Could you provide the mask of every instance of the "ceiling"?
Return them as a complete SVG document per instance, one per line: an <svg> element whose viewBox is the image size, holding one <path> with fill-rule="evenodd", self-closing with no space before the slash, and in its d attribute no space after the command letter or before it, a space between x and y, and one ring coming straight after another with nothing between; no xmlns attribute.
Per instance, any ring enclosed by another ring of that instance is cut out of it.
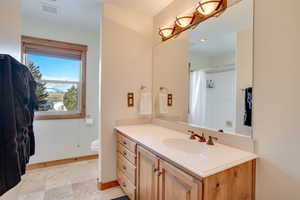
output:
<svg viewBox="0 0 300 200"><path fill-rule="evenodd" d="M71 26L85 30L98 31L100 22L100 2L108 2L119 5L118 6L138 11L150 16L153 16L157 14L164 8L174 0L22 0L22 17L25 19L38 20L64 26ZM195 51L210 53L234 51L235 45L236 32L252 25L252 0L242 0L240 3L230 8L220 17L211 19L201 24L197 29L190 32L190 50ZM42 5L50 6L50 11L52 7L57 8L57 14L53 14L42 11ZM199 42L203 38L208 39L208 41L204 43Z"/></svg>
<svg viewBox="0 0 300 200"><path fill-rule="evenodd" d="M149 16L154 16L159 13L162 9L169 5L173 0L99 0L97 1L105 2L109 2L125 8L132 9L139 12L143 13Z"/></svg>
<svg viewBox="0 0 300 200"><path fill-rule="evenodd" d="M216 18L212 18L200 24L196 29L189 32L189 50L193 52L198 52L204 55L209 56L217 55L226 53L230 53L235 51L236 43L236 34L240 31L246 29L251 29L253 22L253 0L242 0L242 1L231 7L226 10L220 17ZM207 39L207 42L201 42L201 39Z"/></svg>
<svg viewBox="0 0 300 200"><path fill-rule="evenodd" d="M134 10L145 14L149 16L153 16L157 14L170 3L174 0L22 0L22 18L24 19L37 20L47 22L56 25L67 26L71 26L86 30L95 31L99 30L100 20L100 11L101 13L100 3L107 2L118 5L120 7ZM57 8L57 14L46 12L42 10L43 5L47 9L51 11Z"/></svg>
<svg viewBox="0 0 300 200"><path fill-rule="evenodd" d="M99 1L95 0L22 0L22 16L23 20L25 19L42 21L57 25L72 27L90 31L98 31L100 22L100 5ZM57 11L57 14L46 12L42 10L42 5L48 10L53 11L56 7Z"/></svg>

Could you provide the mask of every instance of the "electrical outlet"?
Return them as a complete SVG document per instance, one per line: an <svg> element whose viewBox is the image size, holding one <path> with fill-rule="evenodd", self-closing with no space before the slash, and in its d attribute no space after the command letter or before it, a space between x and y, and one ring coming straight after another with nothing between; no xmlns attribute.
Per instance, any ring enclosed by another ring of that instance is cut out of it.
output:
<svg viewBox="0 0 300 200"><path fill-rule="evenodd" d="M128 107L134 107L134 93L128 93L127 96L127 101Z"/></svg>

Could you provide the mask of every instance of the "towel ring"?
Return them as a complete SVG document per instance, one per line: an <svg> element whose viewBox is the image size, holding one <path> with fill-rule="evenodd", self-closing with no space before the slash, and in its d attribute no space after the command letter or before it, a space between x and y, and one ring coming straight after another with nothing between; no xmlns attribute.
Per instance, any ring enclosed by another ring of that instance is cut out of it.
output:
<svg viewBox="0 0 300 200"><path fill-rule="evenodd" d="M158 89L163 90L169 91L168 88L164 87L161 87Z"/></svg>
<svg viewBox="0 0 300 200"><path fill-rule="evenodd" d="M140 88L140 90L143 90L147 88L146 86L142 85Z"/></svg>
<svg viewBox="0 0 300 200"><path fill-rule="evenodd" d="M169 92L168 88L164 87L160 87L160 91L164 91Z"/></svg>

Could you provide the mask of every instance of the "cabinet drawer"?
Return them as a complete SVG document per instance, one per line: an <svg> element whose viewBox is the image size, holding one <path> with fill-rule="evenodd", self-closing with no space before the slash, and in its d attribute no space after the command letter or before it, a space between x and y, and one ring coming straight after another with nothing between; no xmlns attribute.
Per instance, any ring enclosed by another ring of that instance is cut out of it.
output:
<svg viewBox="0 0 300 200"><path fill-rule="evenodd" d="M117 171L118 181L121 187L126 194L130 199L131 200L135 200L136 187L135 189L135 187L123 173L123 172L119 170Z"/></svg>
<svg viewBox="0 0 300 200"><path fill-rule="evenodd" d="M136 178L135 180L136 174L136 167L132 164L126 159L122 156L124 155L119 154L118 157L118 169L124 173L131 182L131 184L132 182L134 186L136 181Z"/></svg>
<svg viewBox="0 0 300 200"><path fill-rule="evenodd" d="M124 145L118 144L118 152L123 156L135 166L136 162L136 155L137 154L133 153L123 146Z"/></svg>
<svg viewBox="0 0 300 200"><path fill-rule="evenodd" d="M136 143L132 141L124 136L120 134L117 135L118 143L120 143L121 144L133 153L136 153Z"/></svg>

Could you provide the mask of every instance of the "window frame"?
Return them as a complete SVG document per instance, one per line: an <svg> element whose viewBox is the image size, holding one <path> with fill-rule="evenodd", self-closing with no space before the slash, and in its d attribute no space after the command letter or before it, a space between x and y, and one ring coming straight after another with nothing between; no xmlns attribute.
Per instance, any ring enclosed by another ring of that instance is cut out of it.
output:
<svg viewBox="0 0 300 200"><path fill-rule="evenodd" d="M87 54L88 46L84 45L71 43L58 41L26 36L21 36L21 45L22 43L21 52L21 60L24 65L26 61L26 54L31 53L35 53L39 55L50 56L62 58L76 59L81 61L81 69L79 87L80 91L79 104L79 111L73 112L62 112L62 114L56 114L60 112L51 113L41 112L37 112L35 119L38 120L47 120L70 119L78 119L86 117L86 76Z"/></svg>

